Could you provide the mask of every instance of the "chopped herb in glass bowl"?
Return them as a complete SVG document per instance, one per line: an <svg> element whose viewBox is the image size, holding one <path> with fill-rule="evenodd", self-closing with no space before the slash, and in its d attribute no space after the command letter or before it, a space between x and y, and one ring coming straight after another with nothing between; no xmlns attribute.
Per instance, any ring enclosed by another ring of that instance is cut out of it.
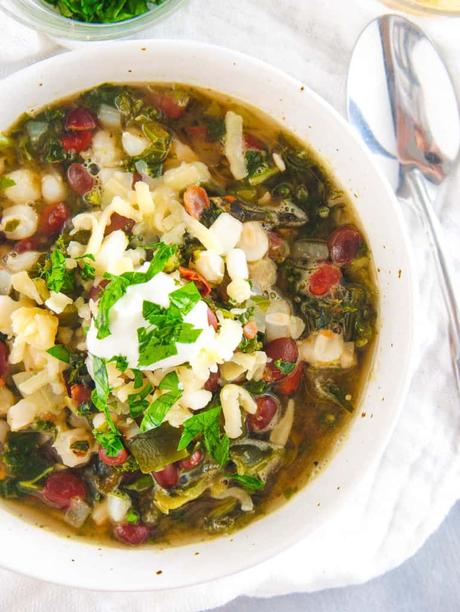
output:
<svg viewBox="0 0 460 612"><path fill-rule="evenodd" d="M166 0L44 0L49 4L56 8L62 16L71 19L82 22L93 23L112 23L129 20L144 14L148 12L152 7L164 4Z"/></svg>
<svg viewBox="0 0 460 612"><path fill-rule="evenodd" d="M0 10L27 26L40 31L57 40L62 44L72 47L74 42L84 42L111 40L130 36L158 22L176 10L186 0L4 0L0 5Z"/></svg>

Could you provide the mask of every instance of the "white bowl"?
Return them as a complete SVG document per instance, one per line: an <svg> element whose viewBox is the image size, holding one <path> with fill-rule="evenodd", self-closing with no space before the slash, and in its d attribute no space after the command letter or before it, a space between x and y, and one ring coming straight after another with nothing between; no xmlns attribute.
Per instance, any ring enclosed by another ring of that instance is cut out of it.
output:
<svg viewBox="0 0 460 612"><path fill-rule="evenodd" d="M381 326L373 369L360 410L368 417L355 419L348 437L326 469L312 482L278 510L230 536L175 548L139 548L97 547L86 540L64 538L26 522L5 508L0 507L0 565L34 577L68 585L105 590L149 590L181 587L215 579L242 570L273 556L312 532L344 504L354 484L382 453L394 426L408 386L413 313L413 291L410 272L410 260L401 216L396 199L347 124L329 105L301 83L264 63L229 50L190 42L168 41L132 41L87 48L58 56L34 65L3 80L0 85L0 129L5 129L23 112L104 82L139 82L146 81L177 82L211 88L231 95L262 109L311 145L329 165L336 178L352 196L372 249L379 277Z"/></svg>

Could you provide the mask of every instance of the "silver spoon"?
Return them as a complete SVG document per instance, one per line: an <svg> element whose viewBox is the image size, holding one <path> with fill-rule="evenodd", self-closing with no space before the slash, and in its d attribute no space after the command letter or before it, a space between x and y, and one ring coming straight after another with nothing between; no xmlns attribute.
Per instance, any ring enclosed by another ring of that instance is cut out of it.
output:
<svg viewBox="0 0 460 612"><path fill-rule="evenodd" d="M377 160L401 200L414 206L423 219L432 247L449 321L449 339L457 388L460 394L460 321L459 308L442 245L442 231L432 204L439 188L454 166L458 155L460 139L460 120L457 100L451 80L443 61L429 39L416 25L401 16L384 15L371 22L360 35L354 49L348 75L347 106L349 120Z"/></svg>

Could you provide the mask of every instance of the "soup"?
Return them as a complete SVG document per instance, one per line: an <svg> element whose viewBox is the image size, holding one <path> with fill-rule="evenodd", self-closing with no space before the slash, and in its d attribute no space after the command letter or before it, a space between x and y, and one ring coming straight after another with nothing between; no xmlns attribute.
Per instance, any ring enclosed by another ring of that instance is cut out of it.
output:
<svg viewBox="0 0 460 612"><path fill-rule="evenodd" d="M0 368L0 494L19 512L37 512L41 523L51 516L81 535L135 546L148 542L179 543L235 530L289 498L323 466L356 412L369 365L375 333L377 296L370 252L347 197L310 150L260 112L218 93L185 87L151 84L135 86L104 85L24 117L1 139Z"/></svg>

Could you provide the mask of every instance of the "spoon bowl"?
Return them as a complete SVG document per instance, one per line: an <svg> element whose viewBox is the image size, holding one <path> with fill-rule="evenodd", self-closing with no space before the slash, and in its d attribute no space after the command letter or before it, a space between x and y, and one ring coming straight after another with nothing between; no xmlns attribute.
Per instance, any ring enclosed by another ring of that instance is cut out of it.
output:
<svg viewBox="0 0 460 612"><path fill-rule="evenodd" d="M349 72L347 90L347 107L349 120L378 159L396 192L400 189L402 177L406 171L416 168L432 183L439 184L447 177L458 155L460 138L460 120L455 92L449 73L436 49L420 28L405 18L395 15L385 15L371 22L361 34L354 50Z"/></svg>

